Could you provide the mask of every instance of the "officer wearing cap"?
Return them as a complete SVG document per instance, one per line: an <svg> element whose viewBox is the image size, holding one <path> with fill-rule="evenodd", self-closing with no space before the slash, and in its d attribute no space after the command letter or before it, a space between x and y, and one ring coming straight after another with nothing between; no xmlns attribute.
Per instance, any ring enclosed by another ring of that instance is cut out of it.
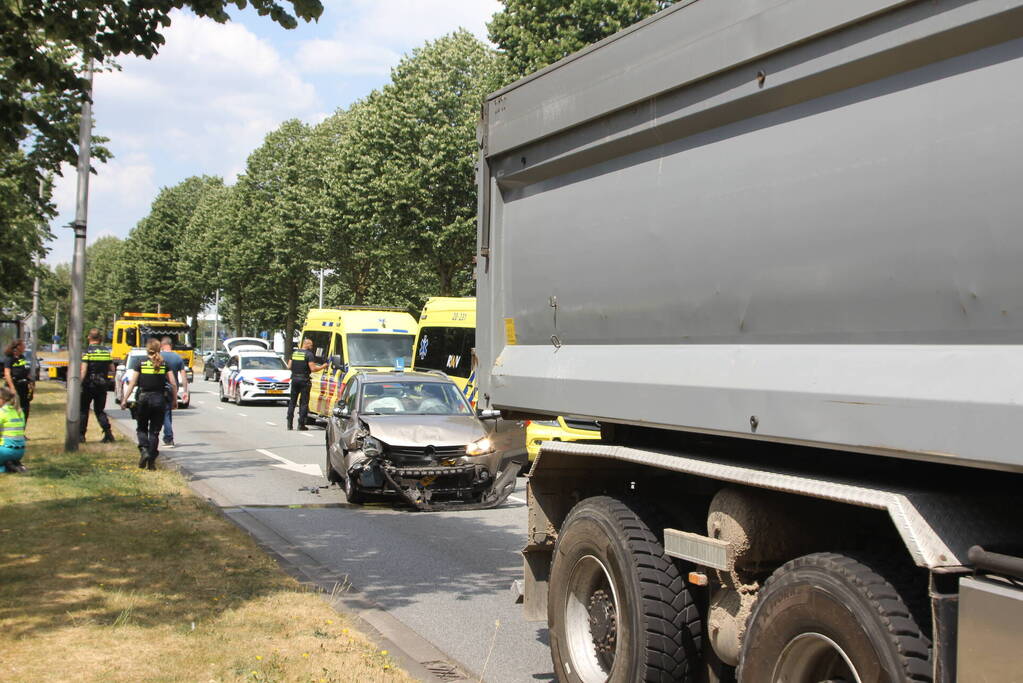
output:
<svg viewBox="0 0 1023 683"><path fill-rule="evenodd" d="M25 342L20 338L12 341L5 349L4 368L4 380L8 387L18 395L20 407L23 413L26 425L30 411L30 405L34 392L35 383L31 377L29 364L25 357Z"/></svg>
<svg viewBox="0 0 1023 683"><path fill-rule="evenodd" d="M98 328L91 328L87 336L88 346L82 357L81 375L83 379L80 403L80 435L83 442L86 438L90 403L104 435L101 442L110 444L115 440L111 430L110 422L105 412L109 379L114 367L110 349L101 345L101 334Z"/></svg>

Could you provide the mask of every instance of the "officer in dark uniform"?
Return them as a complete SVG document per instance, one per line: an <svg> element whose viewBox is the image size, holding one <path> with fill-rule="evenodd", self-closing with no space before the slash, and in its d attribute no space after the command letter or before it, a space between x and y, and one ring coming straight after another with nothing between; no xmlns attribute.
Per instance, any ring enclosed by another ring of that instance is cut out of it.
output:
<svg viewBox="0 0 1023 683"><path fill-rule="evenodd" d="M140 358L133 362L133 375L122 397L121 407L124 408L136 385L140 388L136 404L137 436L140 455L139 468L155 469L155 462L158 456L159 436L164 423L165 412L168 408L166 386L168 382L172 388L172 396L177 394L177 380L174 372L170 371L161 354L159 340L152 338L147 342L147 357L144 361Z"/></svg>
<svg viewBox="0 0 1023 683"><path fill-rule="evenodd" d="M21 409L23 413L26 425L29 417L30 405L34 391L34 382L31 377L30 367L24 355L25 351L25 342L21 339L15 339L5 348L4 369L4 379L9 388L17 393Z"/></svg>
<svg viewBox="0 0 1023 683"><path fill-rule="evenodd" d="M110 349L101 345L101 334L97 328L92 328L87 335L88 347L83 355L81 367L82 387L80 405L80 426L81 440L85 442L88 422L89 408L91 403L98 422L104 434L102 443L114 442L111 426L105 411L107 396L109 376L113 369L113 363Z"/></svg>
<svg viewBox="0 0 1023 683"><path fill-rule="evenodd" d="M313 342L308 338L303 340L301 348L293 350L292 355L287 364L291 371L291 391L287 414L287 429L292 430L296 403L298 404L299 420L298 430L308 430L306 425L311 384L311 373L316 372L324 368L327 364L317 364L312 350Z"/></svg>

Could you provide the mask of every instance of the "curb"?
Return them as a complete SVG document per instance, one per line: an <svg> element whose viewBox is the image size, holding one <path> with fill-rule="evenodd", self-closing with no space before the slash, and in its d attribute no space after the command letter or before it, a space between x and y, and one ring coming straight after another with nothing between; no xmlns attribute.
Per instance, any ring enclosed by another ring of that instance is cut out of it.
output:
<svg viewBox="0 0 1023 683"><path fill-rule="evenodd" d="M164 469L172 469L183 476L194 493L254 540L261 550L274 559L283 571L305 585L311 585L322 591L321 597L337 612L352 620L356 626L367 638L381 649L386 649L405 671L419 680L440 683L457 683L478 680L478 676L467 673L469 669L454 661L435 646L370 599L348 586L348 575L336 571L320 563L240 506L226 500L208 484L194 480L195 474L169 454L163 453L157 464ZM134 434L119 419L112 422L129 442L134 442Z"/></svg>

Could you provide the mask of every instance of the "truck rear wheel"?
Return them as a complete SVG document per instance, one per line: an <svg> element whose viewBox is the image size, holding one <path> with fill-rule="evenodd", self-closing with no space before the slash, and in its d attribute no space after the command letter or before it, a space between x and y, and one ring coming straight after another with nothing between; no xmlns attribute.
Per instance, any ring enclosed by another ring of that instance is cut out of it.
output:
<svg viewBox="0 0 1023 683"><path fill-rule="evenodd" d="M833 553L816 553L792 560L774 572L762 588L751 616L740 659L739 681L754 683L816 683L821 680L866 683L873 681L932 681L931 646L899 591L871 566L849 556Z"/></svg>
<svg viewBox="0 0 1023 683"><path fill-rule="evenodd" d="M689 681L698 667L702 625L698 610L673 560L664 553L658 528L649 526L650 511L633 502L603 496L586 499L572 508L559 533L551 572L548 613L553 664L558 681L587 683L647 681Z"/></svg>

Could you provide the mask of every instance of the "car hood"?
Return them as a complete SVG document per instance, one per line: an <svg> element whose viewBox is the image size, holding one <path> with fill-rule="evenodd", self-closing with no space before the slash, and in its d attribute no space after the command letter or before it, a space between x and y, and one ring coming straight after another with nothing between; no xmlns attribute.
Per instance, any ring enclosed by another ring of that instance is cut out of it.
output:
<svg viewBox="0 0 1023 683"><path fill-rule="evenodd" d="M479 419L473 416L443 415L379 415L360 416L361 421L367 425L372 436L389 445L396 446L435 446L467 444L487 436L488 432Z"/></svg>

